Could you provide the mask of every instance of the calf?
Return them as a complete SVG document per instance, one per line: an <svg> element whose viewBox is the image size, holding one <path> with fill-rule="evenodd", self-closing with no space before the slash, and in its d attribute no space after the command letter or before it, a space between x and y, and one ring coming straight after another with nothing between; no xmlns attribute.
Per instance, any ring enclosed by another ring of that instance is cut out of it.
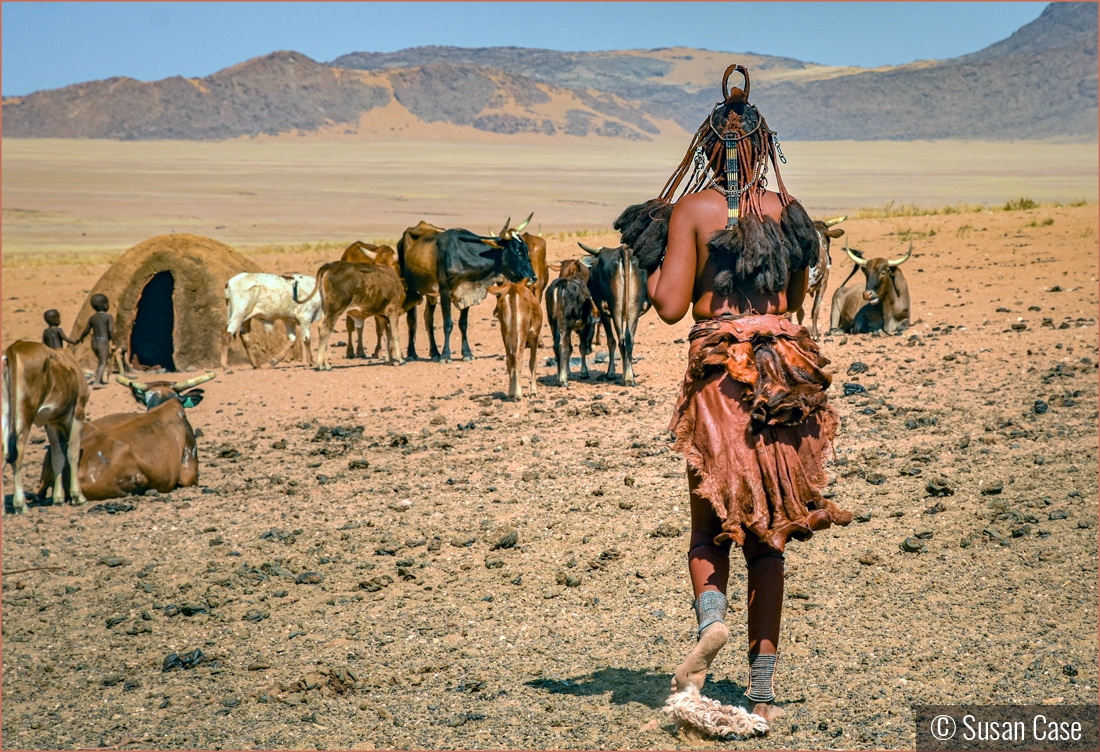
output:
<svg viewBox="0 0 1100 752"><path fill-rule="evenodd" d="M531 349L529 366L531 375L530 388L531 396L537 396L537 353L542 322L542 313L538 298L525 280L515 283L498 285L488 289L497 299L494 313L499 323L505 349L506 364L509 377L508 396L513 399L522 399L522 388L520 382L523 367L522 362L525 347Z"/></svg>
<svg viewBox="0 0 1100 752"><path fill-rule="evenodd" d="M156 381L147 384L118 375L117 381L130 389L137 402L146 408L146 412L112 414L87 423L79 445L80 455L78 466L79 486L87 500L102 500L143 493L151 489L163 493L197 484L199 467L195 434L184 410L200 403L204 390L192 388L216 377L214 373L209 373L181 382ZM43 468L39 495L43 497L48 486L55 481L56 475L48 453ZM61 498L55 490L55 503Z"/></svg>
<svg viewBox="0 0 1100 752"><path fill-rule="evenodd" d="M328 342L339 318L350 309L363 319L373 316L382 316L386 323L389 362L393 364L404 363L398 351L395 333L399 316L404 312L405 288L400 276L389 266L339 261L321 265L316 276L316 283L310 297L321 293L324 318L320 328L320 341L318 355L318 370L332 370L328 357Z"/></svg>
<svg viewBox="0 0 1100 752"><path fill-rule="evenodd" d="M833 226L845 220L848 216L842 216L824 222L819 220L813 222L820 249L818 263L809 269L808 287L803 304L789 316L793 322L796 313L799 325L802 325L805 315L805 300L812 300L811 335L814 340L819 339L819 330L818 323L821 304L825 296L831 267L830 240L844 236L844 229L833 229Z"/></svg>
<svg viewBox="0 0 1100 752"><path fill-rule="evenodd" d="M588 266L577 260L569 260L562 263L558 278L551 282L546 292L546 307L553 338L553 344L557 366L557 381L559 386L567 386L572 349L572 333L578 332L581 357L581 377L588 380L589 374L586 359L591 352L593 339L598 327L598 313L588 288L590 274Z"/></svg>
<svg viewBox="0 0 1100 752"><path fill-rule="evenodd" d="M8 347L3 356L1 371L3 379L2 416L5 462L12 464L14 473L12 502L13 512L19 514L27 510L23 485L23 470L30 431L33 425L44 426L49 440L52 467L56 477L53 487L55 498L62 498L62 477L65 466L77 466L89 389L83 373L71 350L53 350L40 343L18 340ZM78 505L86 501L74 476L69 483L70 498Z"/></svg>
<svg viewBox="0 0 1100 752"><path fill-rule="evenodd" d="M296 274L283 276L263 273L242 273L234 276L225 284L225 295L227 306L227 324L222 343L221 364L223 368L228 368L228 350L231 340L239 335L252 368L259 367L250 347L251 321L258 318L268 329L277 321L282 321L286 327L288 342L282 351L270 360L272 366L278 365L297 341L297 330L301 331L302 360L308 365L312 365L312 354L310 344L310 327L321 316L321 301L308 298L302 303L296 302L295 295L312 292L314 281L310 276Z"/></svg>
<svg viewBox="0 0 1100 752"><path fill-rule="evenodd" d="M899 266L911 257L913 247L911 242L907 253L899 259L889 260L882 258L864 259L857 249L844 248L848 255L857 265L844 284L855 274L856 269L862 269L866 279L862 294L858 285L842 286L835 292L832 301L831 328L853 333L865 333L880 330L890 334L904 330L909 325L910 297L907 283Z"/></svg>
<svg viewBox="0 0 1100 752"><path fill-rule="evenodd" d="M616 338L623 363L623 384L628 386L636 384L633 369L633 352L634 336L640 316L650 307L646 286L646 274L629 248L623 245L612 248L602 247L597 249L578 243L590 256L582 258L582 262L592 270L588 285L592 298L597 307L606 337L609 352L607 378L614 377Z"/></svg>
<svg viewBox="0 0 1100 752"><path fill-rule="evenodd" d="M394 249L386 245L375 245L356 240L344 252L340 260L360 263L377 264L390 267L399 274L401 270L397 253ZM349 311L347 315L347 329L348 337L346 351L346 358L366 358L363 342L363 335L365 319L357 315L357 311ZM374 317L376 336L376 344L372 356L376 360L381 353L385 324L382 317ZM353 349L352 340L353 330L357 337L357 347Z"/></svg>

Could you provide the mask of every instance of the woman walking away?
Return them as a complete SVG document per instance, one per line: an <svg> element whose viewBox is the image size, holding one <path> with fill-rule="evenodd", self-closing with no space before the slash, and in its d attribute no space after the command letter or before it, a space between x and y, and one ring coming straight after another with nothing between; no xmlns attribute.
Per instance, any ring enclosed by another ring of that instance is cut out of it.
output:
<svg viewBox="0 0 1100 752"><path fill-rule="evenodd" d="M647 286L654 307L664 322L677 323L690 310L696 322L691 331L687 371L671 424L676 450L686 457L691 516L688 562L698 624L698 644L675 672L667 712L677 720L719 737L763 733L783 711L777 705L773 679L777 663L784 580L784 551L789 539L808 540L814 531L851 523L852 515L821 496L826 480L823 463L840 421L825 396L832 377L822 370L828 363L806 330L783 315L800 307L807 290L808 269L818 260L819 244L811 220L799 202L788 193L778 172L783 153L762 115L748 101L750 76L742 66L729 66L723 80L723 100L714 106L659 198L626 209L614 224L650 273ZM730 548L740 547L747 567L748 699L754 703L752 714L700 696L707 671L730 634L725 624ZM744 76L744 89L726 87L734 70ZM776 191L766 190L769 161L774 169Z"/></svg>

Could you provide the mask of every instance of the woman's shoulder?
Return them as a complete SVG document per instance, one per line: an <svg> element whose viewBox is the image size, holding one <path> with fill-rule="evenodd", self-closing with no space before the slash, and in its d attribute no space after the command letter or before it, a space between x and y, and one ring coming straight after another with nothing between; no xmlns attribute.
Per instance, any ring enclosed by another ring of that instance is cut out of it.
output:
<svg viewBox="0 0 1100 752"><path fill-rule="evenodd" d="M727 200L717 191L708 189L681 197L674 206L673 213L694 218L705 218L719 213L724 220L727 210Z"/></svg>

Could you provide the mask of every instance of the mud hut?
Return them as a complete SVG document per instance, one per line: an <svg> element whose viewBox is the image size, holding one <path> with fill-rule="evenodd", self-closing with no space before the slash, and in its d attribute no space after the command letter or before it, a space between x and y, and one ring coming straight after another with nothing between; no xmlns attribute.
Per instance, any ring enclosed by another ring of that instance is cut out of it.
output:
<svg viewBox="0 0 1100 752"><path fill-rule="evenodd" d="M109 311L115 318L115 343L137 366L162 367L175 372L212 368L220 365L220 349L227 318L224 290L226 282L237 273L262 271L256 263L224 244L209 238L186 234L172 234L152 238L132 247L116 260L97 282L87 296L74 323L71 336L80 334L92 314L91 297L99 293L106 295L110 303ZM257 325L253 330L254 352L265 358L278 351L287 340L281 326L269 332ZM87 368L95 367L95 357L87 341L77 349L78 360ZM243 364L247 361L238 339L230 349L230 364Z"/></svg>

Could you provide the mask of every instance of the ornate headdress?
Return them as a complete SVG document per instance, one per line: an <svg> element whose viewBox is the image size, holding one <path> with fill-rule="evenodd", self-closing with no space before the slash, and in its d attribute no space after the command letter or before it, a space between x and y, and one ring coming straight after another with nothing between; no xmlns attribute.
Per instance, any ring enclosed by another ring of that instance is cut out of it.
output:
<svg viewBox="0 0 1100 752"><path fill-rule="evenodd" d="M631 248L648 272L660 265L666 245L668 221L676 199L713 187L727 197L728 225L712 237L709 246L713 253L731 255L731 273L739 279L750 280L758 291L771 294L786 285L790 273L817 261L818 243L810 218L785 188L778 165L786 162L775 134L755 106L748 102L750 83L748 71L740 64L727 67L722 82L723 101L717 102L695 134L681 163L669 178L658 198L626 208L613 224L621 233L623 243ZM778 195L784 207L780 224L764 214L759 201L768 183L769 160L774 170ZM744 88L728 87L730 74L736 71L744 77Z"/></svg>

